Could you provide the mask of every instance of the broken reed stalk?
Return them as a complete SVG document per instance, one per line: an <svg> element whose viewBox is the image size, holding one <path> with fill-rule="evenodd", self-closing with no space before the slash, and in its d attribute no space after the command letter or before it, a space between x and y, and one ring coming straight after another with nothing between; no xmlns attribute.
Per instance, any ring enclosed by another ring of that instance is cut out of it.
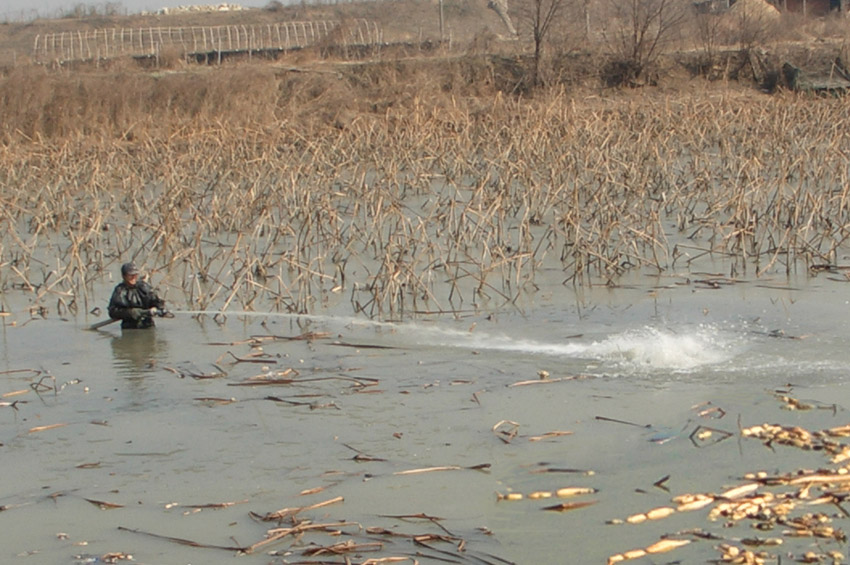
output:
<svg viewBox="0 0 850 565"><path fill-rule="evenodd" d="M515 303L524 292L535 288L540 269L561 269L565 283L579 284L597 277L609 283L631 269L648 268L659 273L716 256L729 260L730 276L754 267L757 275L836 262L850 235L849 174L830 128L846 119L849 110L838 100L809 100L786 95L768 100L735 94L623 95L610 99L573 100L560 92L521 101L500 96L447 104L438 97L392 106L384 113L359 112L358 118L340 129L279 117L279 101L252 92L257 108L248 108L234 99L222 99L219 108L239 108L241 114L204 111L166 116L154 107L134 110L163 119L164 129L129 119L133 111L115 100L115 122L93 121L87 133L69 116L59 116L61 130L39 130L0 148L0 178L5 222L16 227L0 235L0 264L10 264L2 284L68 310L106 299L90 294L125 260L136 260L155 274L155 283L183 295L168 300L194 309L267 308L302 313L346 295L355 310L374 317L395 317L424 308L439 311L458 310L468 304L497 306ZM87 97L107 96L94 88L107 77L80 78ZM264 86L279 84L272 74L249 77L233 69L234 76ZM137 89L149 88L144 76L132 77ZM487 102L489 110L470 112L471 104ZM109 138L110 126L124 137Z"/></svg>
<svg viewBox="0 0 850 565"><path fill-rule="evenodd" d="M257 549L264 547L270 544L276 543L290 536L298 535L309 531L320 530L336 530L339 528L355 526L358 525L351 522L336 522L338 523L318 524L306 523L287 528L280 528L269 530L267 533L268 537L247 547L242 549L242 553L249 554L255 553Z"/></svg>

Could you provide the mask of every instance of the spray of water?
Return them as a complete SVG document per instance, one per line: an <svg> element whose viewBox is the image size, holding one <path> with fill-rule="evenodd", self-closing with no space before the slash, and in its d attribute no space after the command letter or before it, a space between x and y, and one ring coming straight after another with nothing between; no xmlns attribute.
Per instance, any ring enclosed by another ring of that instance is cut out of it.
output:
<svg viewBox="0 0 850 565"><path fill-rule="evenodd" d="M510 352L535 356L540 355L589 360L623 368L640 369L661 369L677 371L689 371L703 366L721 363L735 355L734 339L713 327L702 327L691 330L675 331L647 327L615 334L595 341L569 341L557 343L482 334L472 334L429 327L420 335L420 340L432 340L435 345ZM443 340L436 339L441 333Z"/></svg>
<svg viewBox="0 0 850 565"><path fill-rule="evenodd" d="M588 351L594 358L638 367L688 371L704 366L718 364L728 360L735 354L732 338L713 327L701 327L691 330L675 332L648 327L611 336L588 346Z"/></svg>
<svg viewBox="0 0 850 565"><path fill-rule="evenodd" d="M497 351L532 356L547 356L586 360L630 370L653 370L690 371L701 367L722 363L732 358L738 351L740 340L735 332L725 332L713 326L701 326L675 330L646 327L622 332L590 341L575 339L561 342L541 341L508 335L473 332L416 322L394 323L339 316L280 313L248 312L179 311L175 313L192 314L273 317L308 320L328 325L391 331L394 339L419 346L442 347L486 351Z"/></svg>

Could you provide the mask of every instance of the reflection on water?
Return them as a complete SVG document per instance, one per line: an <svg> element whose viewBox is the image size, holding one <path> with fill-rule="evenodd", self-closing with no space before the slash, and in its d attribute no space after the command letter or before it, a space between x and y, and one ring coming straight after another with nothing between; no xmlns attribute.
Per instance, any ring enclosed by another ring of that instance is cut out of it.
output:
<svg viewBox="0 0 850 565"><path fill-rule="evenodd" d="M111 344L114 362L113 366L119 376L135 377L153 373L157 368L157 360L167 356L167 341L154 329L146 330L127 330L112 339Z"/></svg>
<svg viewBox="0 0 850 565"><path fill-rule="evenodd" d="M111 346L113 358L113 368L116 376L124 379L127 387L122 387L128 395L124 409L135 411L149 409L161 403L162 399L158 397L159 392L155 385L156 379L155 373L161 372L160 361L166 359L168 354L168 344L163 334L154 329L126 330L111 339Z"/></svg>

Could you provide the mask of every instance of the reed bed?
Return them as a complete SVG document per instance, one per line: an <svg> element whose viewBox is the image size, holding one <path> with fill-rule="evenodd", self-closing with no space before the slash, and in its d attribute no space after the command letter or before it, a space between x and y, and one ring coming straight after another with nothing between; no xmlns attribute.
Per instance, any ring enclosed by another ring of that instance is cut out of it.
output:
<svg viewBox="0 0 850 565"><path fill-rule="evenodd" d="M214 75L189 78L134 75L130 82L137 93L156 93L157 106L117 88L104 88L105 78L39 76L34 81L73 85L62 95L37 94L28 100L3 99L16 117L4 124L0 158L3 233L0 237L0 287L8 310L10 293L18 290L37 306L60 310L92 309L107 299L93 293L123 261L134 260L144 266L175 308L306 312L347 300L356 314L384 318L511 305L540 286L543 272L558 272L562 285L616 284L622 275L636 269L665 273L714 268L718 259L731 278L840 267L850 230L848 191L847 105L839 99L720 90L629 93L577 98L558 90L519 100L494 92L421 92L389 71L366 78L364 74L310 75L299 84L288 74L253 67L225 69Z"/></svg>

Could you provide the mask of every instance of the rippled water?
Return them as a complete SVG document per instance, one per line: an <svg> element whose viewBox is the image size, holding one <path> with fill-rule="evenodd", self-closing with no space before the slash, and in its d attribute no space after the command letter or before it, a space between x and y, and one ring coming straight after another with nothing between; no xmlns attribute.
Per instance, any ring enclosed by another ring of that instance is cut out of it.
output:
<svg viewBox="0 0 850 565"><path fill-rule="evenodd" d="M682 277L637 277L620 288L550 286L515 309L387 323L355 318L343 307L307 317L229 313L225 317L179 312L152 331L123 334L116 325L88 332L97 318L32 318L20 312L4 319L0 419L0 531L4 532L0 562L49 564L92 562L110 552L131 553L138 564L345 562L345 555L309 555L309 550L347 541L382 544L347 554L353 563L402 555L426 563L604 563L609 555L647 546L664 535L698 528L731 540L754 535L745 523L729 529L707 519L707 509L638 525L610 525L606 522L669 504L675 494L722 491L752 471L786 472L829 465L824 455L739 438L739 427L768 422L818 429L848 424L850 350L846 346L850 292L845 281L824 274L816 278L753 280L709 288ZM259 543L278 522L258 522L253 516L337 499L344 500L298 513L296 518L334 525L342 534L307 533L240 555L233 548ZM692 544L644 563L699 563L719 558L714 542L691 536ZM570 499L500 501L498 494L550 491L569 486L594 488L597 492ZM842 549L835 541L802 539L781 548L794 556L810 549ZM785 411L776 391L810 402L814 410ZM295 379L286 385L240 386L248 379L265 376ZM565 513L542 510L565 501L594 503ZM692 435L701 425L715 430L711 441L697 442ZM231 549L194 547L148 533ZM398 534L430 534L420 545ZM317 331L317 339L288 339ZM408 471L432 467L448 468L415 474ZM250 338L262 339L262 350L251 346ZM401 517L423 514L440 520Z"/></svg>

